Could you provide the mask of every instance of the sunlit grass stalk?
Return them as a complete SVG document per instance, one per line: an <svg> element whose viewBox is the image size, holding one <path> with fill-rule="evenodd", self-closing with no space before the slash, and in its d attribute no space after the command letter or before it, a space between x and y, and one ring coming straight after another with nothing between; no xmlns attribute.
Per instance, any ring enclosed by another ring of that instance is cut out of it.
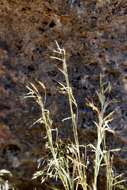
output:
<svg viewBox="0 0 127 190"><path fill-rule="evenodd" d="M32 83L31 82L29 86L27 86L27 88L29 91L29 93L25 96L28 98L34 98L34 99L39 106L41 110L41 115L40 119L35 122L35 123L39 122L43 124L44 124L46 131L47 136L50 150L51 150L52 154L54 159L56 159L56 153L53 145L52 130L52 118L51 120L49 110L45 109L44 104L44 103L43 99L35 85ZM39 83L44 90L45 92L45 85L44 87L43 83L39 82ZM45 93L46 95L46 92Z"/></svg>
<svg viewBox="0 0 127 190"><path fill-rule="evenodd" d="M78 132L77 127L78 129L77 122L78 108L77 103L74 97L71 85L70 85L68 72L66 60L66 53L65 49L61 48L60 47L56 40L57 50L52 51L58 55L56 56L52 56L51 58L61 61L63 65L63 69L58 69L61 71L65 78L66 86L61 83L59 83L61 86L61 90L65 91L67 94L69 103L71 118L73 131L74 139L74 143L76 147L75 158L75 159L77 163L78 177L80 182L79 182L83 189L83 190L87 190L88 185L87 184L86 170L86 166L82 164L80 152L80 148L78 136ZM76 113L74 113L73 107L75 107Z"/></svg>
<svg viewBox="0 0 127 190"><path fill-rule="evenodd" d="M107 177L106 182L106 189L108 190L112 190L113 189L114 177L113 167L112 163L113 161L113 157L111 157L110 152L111 151L106 151L104 155L104 159L106 167L106 179Z"/></svg>
<svg viewBox="0 0 127 190"><path fill-rule="evenodd" d="M46 172L47 172L47 176L58 178L60 179L65 189L66 190L74 190L74 183L71 179L71 176L69 172L69 164L68 160L63 158L63 157L58 155L58 149L54 145L52 134L52 120L50 117L50 115L49 110L45 109L44 102L41 95L40 94L38 90L34 84L30 83L31 86L27 86L27 88L29 91L29 92L26 97L30 97L34 98L37 103L39 106L41 110L41 116L39 120L36 122L39 122L43 124L45 126L47 138L48 140L48 146L52 154L53 159L50 160L48 168ZM34 177L38 177L39 174L44 174L40 172L37 172L34 176ZM44 90L45 90L45 85L44 87L43 83L39 82L39 83ZM44 177L42 180L43 181L45 181ZM55 172L55 174L52 173Z"/></svg>
<svg viewBox="0 0 127 190"><path fill-rule="evenodd" d="M123 190L124 188L125 190L123 183L127 181L123 176L125 175L123 174L115 175L115 173L113 169L113 156L111 156L111 152L118 151L121 149L115 149L113 150L106 150L104 154L104 160L106 168L106 190L111 190L120 189L117 187L121 186Z"/></svg>
<svg viewBox="0 0 127 190"><path fill-rule="evenodd" d="M97 184L99 173L101 167L102 161L104 158L104 154L105 148L104 143L105 145L105 139L106 131L114 132L109 128L109 124L112 120L113 112L111 112L108 114L106 114L107 109L110 103L106 98L105 94L109 89L110 86L109 85L106 89L103 84L101 80L100 87L100 92L97 92L97 94L99 101L100 105L100 109L93 103L89 102L88 104L97 114L97 118L98 120L95 124L97 128L97 140L96 145L94 149L95 153L94 168L93 190L97 190Z"/></svg>
<svg viewBox="0 0 127 190"><path fill-rule="evenodd" d="M103 122L101 117L99 118L99 122L100 123L96 124L97 128L97 143L95 151L95 156L94 165L95 163L94 168L94 178L93 189L96 190L97 190L97 180L101 164L103 156L103 152L101 151L103 151L101 147L105 133L104 129L103 128ZM101 115L102 117L102 114Z"/></svg>
<svg viewBox="0 0 127 190"><path fill-rule="evenodd" d="M61 69L59 69L64 76L65 78L66 86L65 86L59 82L59 83L62 87L62 90L65 90L68 96L69 105L70 109L71 118L73 130L73 132L75 143L76 144L79 157L80 157L79 144L78 136L77 127L77 119L76 115L77 113L75 114L73 110L74 105L77 111L78 107L75 99L73 93L72 88L69 81L67 65L66 60L66 53L65 49L61 48L60 47L58 43L57 42L56 40L57 50L52 51L60 56L51 56L51 58L58 60L60 60L62 63L63 67L62 71Z"/></svg>

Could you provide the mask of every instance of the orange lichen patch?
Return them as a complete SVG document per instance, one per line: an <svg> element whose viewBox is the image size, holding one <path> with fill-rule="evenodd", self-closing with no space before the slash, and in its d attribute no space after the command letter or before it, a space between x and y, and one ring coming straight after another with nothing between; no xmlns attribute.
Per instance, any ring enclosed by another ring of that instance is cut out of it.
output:
<svg viewBox="0 0 127 190"><path fill-rule="evenodd" d="M60 20L62 24L66 24L70 22L71 22L72 18L70 15L61 15L60 18Z"/></svg>

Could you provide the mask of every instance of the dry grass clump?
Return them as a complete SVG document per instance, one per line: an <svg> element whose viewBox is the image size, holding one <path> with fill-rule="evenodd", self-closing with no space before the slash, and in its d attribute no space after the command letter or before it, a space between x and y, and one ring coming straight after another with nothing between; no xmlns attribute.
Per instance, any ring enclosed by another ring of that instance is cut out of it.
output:
<svg viewBox="0 0 127 190"><path fill-rule="evenodd" d="M30 85L26 87L29 91L26 97L30 97L34 99L39 106L41 110L41 116L38 120L46 130L48 148L50 153L50 157L46 161L46 166L42 169L36 172L33 177L34 178L41 176L42 183L49 179L53 179L57 182L61 182L61 183L65 190L78 190L79 188L85 190L94 189L92 190L97 190L97 184L101 166L102 167L105 167L106 172L107 190L114 190L117 184L122 183L121 179L121 175L115 176L113 169L113 157L110 156L111 151L115 150L107 150L106 143L106 131L113 133L114 131L111 130L109 125L113 118L113 112L107 113L107 109L110 105L111 102L107 100L105 93L110 90L110 85L106 85L101 80L100 85L100 90L97 94L100 105L100 107L96 106L93 102L88 102L88 106L90 106L97 115L97 120L98 121L94 122L97 129L97 138L95 146L92 144L86 146L80 145L78 137L78 107L75 99L73 93L72 88L69 81L68 72L66 61L66 53L65 49L61 48L56 41L57 49L52 52L56 55L51 57L51 58L62 62L63 67L60 71L63 75L67 84L65 85L59 82L60 90L64 92L67 96L70 109L70 116L65 120L70 119L71 121L74 139L74 141L69 144L66 144L63 150L60 145L61 139L59 139L58 131L56 128L56 142L53 141L52 130L53 132L52 126L53 122L49 110L46 109L45 105L46 93L46 89L43 83L39 81L39 85L41 86L44 91L44 98L40 95L39 91L34 84L30 83ZM94 161L93 165L94 171L92 176L93 180L92 184L88 183L87 175L87 171L89 171L89 167L87 157L87 155L84 155L81 149L87 149L87 146L91 147L94 154ZM59 188L53 187L54 190Z"/></svg>

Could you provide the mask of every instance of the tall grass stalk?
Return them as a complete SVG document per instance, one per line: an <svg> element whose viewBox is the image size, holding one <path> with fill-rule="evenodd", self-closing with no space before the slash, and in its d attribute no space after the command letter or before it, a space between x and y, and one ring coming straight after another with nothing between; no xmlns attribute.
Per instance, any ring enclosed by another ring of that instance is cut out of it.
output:
<svg viewBox="0 0 127 190"><path fill-rule="evenodd" d="M107 176L106 185L106 189L108 190L112 190L113 188L114 179L113 164L113 157L111 157L110 152L111 151L106 151L104 155L104 159L106 167L106 178Z"/></svg>
<svg viewBox="0 0 127 190"><path fill-rule="evenodd" d="M74 138L77 149L78 155L80 158L79 144L77 128L77 117L73 110L74 105L77 111L78 109L77 103L74 97L72 89L69 81L69 77L68 72L66 60L66 53L65 49L61 48L60 47L58 43L57 42L56 40L57 50L53 50L53 52L57 54L57 56L51 56L52 59L55 59L61 61L63 66L62 70L60 69L59 69L64 76L66 84L66 86L59 82L59 83L61 86L61 90L65 91L67 94L69 103L71 118L72 123L73 131Z"/></svg>
<svg viewBox="0 0 127 190"><path fill-rule="evenodd" d="M48 160L48 164L46 168L43 170L39 171L35 173L33 178L35 178L41 176L42 178L42 182L43 182L48 178L56 178L60 179L65 189L66 190L74 190L74 182L71 177L71 175L69 171L69 160L64 158L63 156L58 153L59 151L58 147L59 147L58 143L56 141L56 146L54 145L52 133L52 120L50 116L49 110L46 109L44 103L43 99L38 90L34 84L30 83L30 85L26 87L29 91L26 97L33 98L34 98L36 102L39 106L41 110L41 116L39 120L36 122L39 122L44 125L45 129L46 129L46 133L48 141L48 148L49 148L51 152L52 158ZM44 90L45 92L45 87L43 83L41 82L39 82L39 83Z"/></svg>
<svg viewBox="0 0 127 190"><path fill-rule="evenodd" d="M107 181L106 186L106 190L109 190L122 189L120 188L125 189L123 183L127 181L126 180L124 177L124 174L115 175L115 173L113 169L113 156L111 156L111 152L118 151L121 149L113 149L115 150L112 150L108 151L110 150L105 151L104 156L104 160L106 168L106 179L107 177L106 183Z"/></svg>
<svg viewBox="0 0 127 190"><path fill-rule="evenodd" d="M74 150L75 156L76 157L72 159L73 163L76 162L76 168L78 173L77 180L78 178L77 188L79 184L82 186L83 190L87 190L88 187L86 173L86 167L85 163L86 162L82 163L80 152L80 148L78 136L78 116L78 108L77 103L74 97L72 88L69 81L69 76L67 66L66 56L66 52L64 48L60 48L60 47L57 41L56 40L57 49L52 51L57 55L55 56L51 56L51 58L61 61L63 66L62 70L60 69L59 69L64 76L66 84L66 86L63 84L59 82L62 91L66 92L68 99L70 110L70 116L72 124L74 138L74 142L73 147L75 146ZM76 111L74 113L74 106Z"/></svg>
<svg viewBox="0 0 127 190"><path fill-rule="evenodd" d="M113 113L115 112L110 112L109 114L105 113L107 112L107 109L111 102L107 100L105 94L109 89L110 86L109 86L105 88L105 84L102 83L102 80L100 83L100 92L97 92L97 94L99 101L100 105L100 109L93 103L89 102L88 105L96 112L97 116L97 122L94 122L97 128L97 139L96 146L94 148L95 153L94 168L94 173L93 186L93 190L97 190L97 184L99 172L101 167L102 161L104 159L105 145L105 139L106 131L113 132L110 128L109 125L113 118ZM108 175L107 177L109 179L110 179ZM109 174L108 172L107 174Z"/></svg>

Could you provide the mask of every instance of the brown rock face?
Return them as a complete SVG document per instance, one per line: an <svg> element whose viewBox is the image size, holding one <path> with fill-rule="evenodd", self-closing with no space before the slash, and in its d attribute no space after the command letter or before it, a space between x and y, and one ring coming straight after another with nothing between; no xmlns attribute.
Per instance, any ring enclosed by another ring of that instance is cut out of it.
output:
<svg viewBox="0 0 127 190"><path fill-rule="evenodd" d="M1 148L3 144L3 147L5 144L5 146L9 144L19 144L17 143L16 143L16 139L7 126L3 124L0 124L0 146Z"/></svg>
<svg viewBox="0 0 127 190"><path fill-rule="evenodd" d="M2 158L0 164L0 168L8 168L23 180L30 180L37 166L37 159L43 155L42 146L44 133L40 126L36 126L30 127L40 115L40 111L32 100L24 100L24 94L27 92L25 86L30 82L34 82L41 79L47 88L47 108L52 111L52 116L54 119L54 125L60 128L60 135L64 138L68 137L70 128L61 126L61 120L69 115L68 108L68 104L66 98L58 92L58 81L63 82L64 80L57 67L61 67L59 62L50 60L50 56L55 45L54 41L57 40L61 46L65 48L67 52L67 61L70 79L79 108L81 114L80 122L81 140L89 141L88 137L94 141L94 134L87 135L89 130L94 130L93 119L95 120L94 114L85 105L85 100L91 98L96 101L96 91L99 87L99 77L101 73L104 77L104 81L110 81L112 86L112 91L109 98L117 101L112 105L111 110L115 110L114 119L110 127L116 130L116 135L109 137L109 144L112 148L117 147L123 148L120 152L116 154L116 160L115 164L119 166L119 171L126 174L127 164L126 158L127 154L126 146L127 148L127 0L112 1L101 4L97 1L93 0L77 0L73 1L69 0L55 0L51 1L39 0L34 1L30 0L0 0L0 121L10 128L0 128L0 145L3 138L5 143L14 136L16 140L13 146L9 148L12 158L5 163ZM6 150L2 151L0 156L8 159L8 154ZM25 189L32 189L31 185ZM17 138L19 143L21 147L17 144Z"/></svg>

